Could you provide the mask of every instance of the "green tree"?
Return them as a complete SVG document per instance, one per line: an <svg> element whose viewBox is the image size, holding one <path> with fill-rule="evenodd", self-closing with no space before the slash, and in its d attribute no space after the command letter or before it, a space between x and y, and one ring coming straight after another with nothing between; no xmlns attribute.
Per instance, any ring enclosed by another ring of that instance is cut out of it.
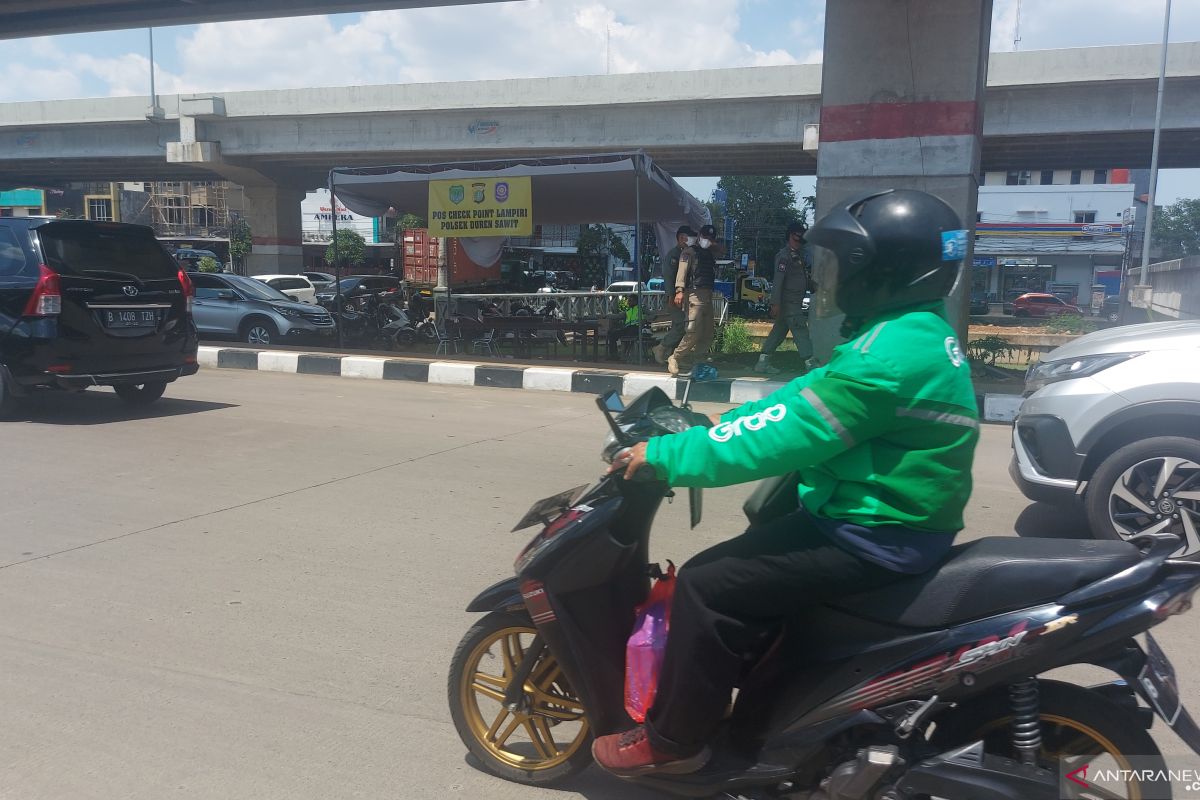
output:
<svg viewBox="0 0 1200 800"><path fill-rule="evenodd" d="M756 261L758 274L773 278L773 256L783 244L785 231L789 224L802 218L802 212L797 206L797 199L789 177L783 176L722 176L716 186L727 193L727 214L736 220L734 248L729 257L736 259L741 252L749 253L751 258Z"/></svg>
<svg viewBox="0 0 1200 800"><path fill-rule="evenodd" d="M205 256L199 259L198 266L199 271L205 273L217 273L222 271L221 266L216 260L210 256Z"/></svg>
<svg viewBox="0 0 1200 800"><path fill-rule="evenodd" d="M576 243L577 252L581 257L610 255L626 263L632 261L627 247L621 238L608 226L595 224L583 228Z"/></svg>
<svg viewBox="0 0 1200 800"><path fill-rule="evenodd" d="M428 228L426 220L422 217L412 213L405 213L397 219L393 226L394 241L398 241L402 240L404 231L415 229Z"/></svg>
<svg viewBox="0 0 1200 800"><path fill-rule="evenodd" d="M243 219L237 218L230 227L230 255L233 260L236 272L244 274L244 258L251 253L253 244L252 234L249 224Z"/></svg>
<svg viewBox="0 0 1200 800"><path fill-rule="evenodd" d="M1162 260L1170 260L1200 254L1200 199L1181 199L1174 203L1156 212L1153 224L1153 243L1162 247Z"/></svg>
<svg viewBox="0 0 1200 800"><path fill-rule="evenodd" d="M359 265L365 260L366 246L364 238L354 230L340 229L337 233L335 242L336 246L336 257L334 243L329 246L325 254L326 262L340 268L346 268Z"/></svg>

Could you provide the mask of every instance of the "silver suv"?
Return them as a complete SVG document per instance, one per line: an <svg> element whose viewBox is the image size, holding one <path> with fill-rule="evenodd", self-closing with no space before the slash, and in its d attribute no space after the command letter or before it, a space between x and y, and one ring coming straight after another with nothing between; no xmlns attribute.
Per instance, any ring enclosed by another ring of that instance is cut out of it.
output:
<svg viewBox="0 0 1200 800"><path fill-rule="evenodd" d="M1028 499L1055 503L1082 502L1094 537L1125 538L1141 533L1170 532L1185 540L1180 554L1200 558L1200 366L1200 321L1177 321L1118 327L1087 335L1054 350L1026 373L1026 397L1014 424L1011 475Z"/></svg>
<svg viewBox="0 0 1200 800"><path fill-rule="evenodd" d="M234 337L254 345L280 344L301 339L327 340L336 333L335 321L329 312L321 307L299 302L260 281L234 274L189 273L195 288L193 315L197 331L202 338L217 336Z"/></svg>

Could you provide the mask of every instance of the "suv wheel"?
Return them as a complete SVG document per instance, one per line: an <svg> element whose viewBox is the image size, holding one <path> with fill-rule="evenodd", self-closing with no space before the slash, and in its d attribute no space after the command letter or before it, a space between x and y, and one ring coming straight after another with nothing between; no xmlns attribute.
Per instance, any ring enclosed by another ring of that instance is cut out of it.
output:
<svg viewBox="0 0 1200 800"><path fill-rule="evenodd" d="M161 381L142 384L118 384L113 387L119 398L130 405L137 406L149 405L161 397L165 390L167 383Z"/></svg>
<svg viewBox="0 0 1200 800"><path fill-rule="evenodd" d="M1187 437L1154 437L1125 446L1108 457L1095 472L1089 484L1085 505L1091 529L1096 537L1125 539L1140 533L1170 533L1180 536L1184 543L1177 556L1200 560L1200 454L1200 442Z"/></svg>
<svg viewBox="0 0 1200 800"><path fill-rule="evenodd" d="M278 339L279 335L275 326L269 321L256 319L248 322L243 325L241 338L249 344L268 345Z"/></svg>

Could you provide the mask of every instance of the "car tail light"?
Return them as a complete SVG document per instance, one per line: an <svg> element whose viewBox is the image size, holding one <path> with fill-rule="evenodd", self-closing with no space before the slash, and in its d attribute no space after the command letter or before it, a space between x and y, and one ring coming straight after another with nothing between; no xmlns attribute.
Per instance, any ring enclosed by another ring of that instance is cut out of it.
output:
<svg viewBox="0 0 1200 800"><path fill-rule="evenodd" d="M185 300L186 310L188 314L192 314L195 291L193 285L185 270L181 268L178 272L178 277Z"/></svg>
<svg viewBox="0 0 1200 800"><path fill-rule="evenodd" d="M39 279L30 297L23 313L24 316L39 317L52 317L61 314L62 302L59 275L45 265L39 265L40 272Z"/></svg>

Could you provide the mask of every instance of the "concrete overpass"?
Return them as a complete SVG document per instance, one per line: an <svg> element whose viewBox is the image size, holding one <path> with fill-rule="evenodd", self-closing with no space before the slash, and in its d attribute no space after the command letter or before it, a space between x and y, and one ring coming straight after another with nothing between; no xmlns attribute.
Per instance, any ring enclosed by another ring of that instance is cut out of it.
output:
<svg viewBox="0 0 1200 800"><path fill-rule="evenodd" d="M263 91L159 97L167 117L147 120L145 97L0 104L0 185L42 185L71 180L139 180L226 177L242 183L270 182L297 187L323 186L329 167L504 157L529 153L605 152L642 147L676 176L732 174L814 174L817 154L801 147L805 126L820 122L821 66L801 65L686 72ZM985 170L1149 165L1159 47L1139 45L992 54L988 79L982 161ZM1161 167L1200 167L1200 42L1171 45Z"/></svg>
<svg viewBox="0 0 1200 800"><path fill-rule="evenodd" d="M306 15L468 4L496 0L204 0L200 2L193 0L37 0L20 8L4 8L0 39L7 39L104 30Z"/></svg>

